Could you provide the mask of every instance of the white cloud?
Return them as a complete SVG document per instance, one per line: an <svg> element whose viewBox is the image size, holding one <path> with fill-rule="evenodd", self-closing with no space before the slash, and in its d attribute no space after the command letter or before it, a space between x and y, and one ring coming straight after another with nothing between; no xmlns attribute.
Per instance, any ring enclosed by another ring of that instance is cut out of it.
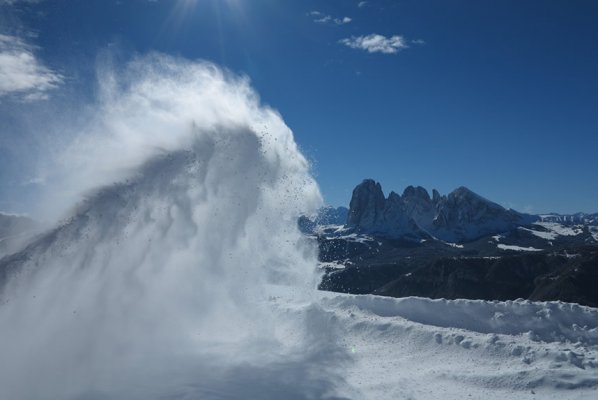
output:
<svg viewBox="0 0 598 400"><path fill-rule="evenodd" d="M403 36L395 35L388 37L377 34L368 34L370 35L358 36L354 36L340 40L340 43L355 49L361 49L371 53L394 54L401 50L409 47L406 42L405 38Z"/></svg>
<svg viewBox="0 0 598 400"><path fill-rule="evenodd" d="M332 17L328 15L327 15L320 18L314 19L314 22L319 23L326 23L332 20Z"/></svg>
<svg viewBox="0 0 598 400"><path fill-rule="evenodd" d="M63 76L47 67L37 58L33 52L34 48L23 40L17 37L0 34L0 97L8 95L16 95L25 101L31 101L47 98L47 92L55 88L63 82Z"/></svg>
<svg viewBox="0 0 598 400"><path fill-rule="evenodd" d="M332 23L338 25L343 25L352 22L352 18L346 16L342 18L337 18L330 15L326 15L319 11L311 11L306 15L316 17L313 21L316 23L321 23L323 24L328 23Z"/></svg>
<svg viewBox="0 0 598 400"><path fill-rule="evenodd" d="M361 1L358 3L358 7L361 8L362 8L368 4L367 1Z"/></svg>

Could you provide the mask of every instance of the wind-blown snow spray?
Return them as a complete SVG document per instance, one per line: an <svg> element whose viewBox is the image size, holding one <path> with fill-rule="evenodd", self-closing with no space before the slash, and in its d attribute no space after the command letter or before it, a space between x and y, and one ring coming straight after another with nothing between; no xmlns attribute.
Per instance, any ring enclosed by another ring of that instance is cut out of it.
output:
<svg viewBox="0 0 598 400"><path fill-rule="evenodd" d="M261 105L245 79L234 77L211 64L192 62L155 55L133 61L123 73L103 71L100 99L87 127L44 174L50 190L42 205L58 212L84 192L85 196L66 221L21 252L0 262L3 276L0 311L0 399L295 398L322 398L332 394L331 374L318 374L335 355L326 339L306 332L323 313L306 313L299 321L276 310L267 297L269 285L283 285L300 296L315 287L316 248L301 236L295 223L299 213L312 211L322 203L317 185L309 173L309 164L298 150L291 132L276 112Z"/></svg>

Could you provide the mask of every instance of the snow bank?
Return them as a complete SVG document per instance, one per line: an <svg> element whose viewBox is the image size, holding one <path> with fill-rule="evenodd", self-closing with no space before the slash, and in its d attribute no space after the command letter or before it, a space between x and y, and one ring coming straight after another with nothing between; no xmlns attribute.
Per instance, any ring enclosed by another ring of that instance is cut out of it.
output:
<svg viewBox="0 0 598 400"><path fill-rule="evenodd" d="M397 299L372 296L348 296L326 300L328 304L343 308L354 306L382 317L400 317L418 323L446 328L456 328L475 332L514 335L527 335L532 341L582 343L586 345L598 345L598 309L568 303L554 302L531 302L526 300L499 302L493 302L477 300L452 300L417 298L413 297Z"/></svg>
<svg viewBox="0 0 598 400"><path fill-rule="evenodd" d="M597 338L598 310L562 303L501 302L432 300L417 298L394 299L371 296L324 295L321 303L324 310L334 312L343 331L342 344L352 354L352 362L346 366L346 380L361 390L362 398L432 400L437 399L458 400L469 398L492 400L518 399L563 399L594 400L598 391L598 353Z"/></svg>

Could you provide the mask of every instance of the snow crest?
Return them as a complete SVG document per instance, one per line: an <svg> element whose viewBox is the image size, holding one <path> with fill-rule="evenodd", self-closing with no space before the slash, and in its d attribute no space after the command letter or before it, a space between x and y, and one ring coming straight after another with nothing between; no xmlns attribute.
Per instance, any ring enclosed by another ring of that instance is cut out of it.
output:
<svg viewBox="0 0 598 400"><path fill-rule="evenodd" d="M413 297L396 299L373 296L347 296L328 300L325 302L343 308L355 306L382 317L399 317L422 324L447 328L455 328L474 332L510 335L528 335L531 340L539 342L560 342L579 343L590 346L598 346L598 309L568 303L554 302L534 302L523 300L501 302L497 301L428 299Z"/></svg>

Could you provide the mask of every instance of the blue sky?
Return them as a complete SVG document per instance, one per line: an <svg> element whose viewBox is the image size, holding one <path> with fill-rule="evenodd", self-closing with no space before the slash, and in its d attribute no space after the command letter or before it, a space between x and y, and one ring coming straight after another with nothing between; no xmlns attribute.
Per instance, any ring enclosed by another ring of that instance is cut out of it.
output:
<svg viewBox="0 0 598 400"><path fill-rule="evenodd" d="M381 182L386 192L412 184L446 193L462 184L505 206L528 212L598 212L598 3L594 1L519 1L370 0L365 2L346 0L70 0L0 0L0 210L24 213L35 199L36 183L33 179L35 160L44 153L43 127L51 126L77 104L92 103L99 59L122 65L138 54L156 51L191 59L206 59L249 77L264 102L280 111L304 153L313 162L315 175L329 204L347 206L353 186L369 176Z"/></svg>

